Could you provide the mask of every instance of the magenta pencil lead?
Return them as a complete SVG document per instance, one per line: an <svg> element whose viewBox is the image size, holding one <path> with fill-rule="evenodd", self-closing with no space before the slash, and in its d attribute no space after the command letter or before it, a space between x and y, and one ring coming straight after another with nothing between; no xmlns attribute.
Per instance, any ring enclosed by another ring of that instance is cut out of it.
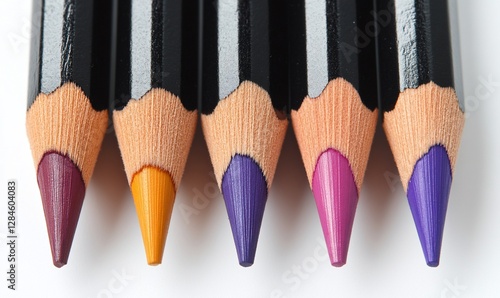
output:
<svg viewBox="0 0 500 298"><path fill-rule="evenodd" d="M358 199L376 126L377 118L376 60L374 43L369 43L362 49L357 48L358 44L354 45L347 56L344 45L349 45L358 38L356 30L352 30L354 24L362 28L374 19L370 13L374 9L371 1L348 1L332 0L310 1L293 0L289 1L290 21L291 118L306 171L316 202L332 265L342 267L346 262L351 233Z"/></svg>
<svg viewBox="0 0 500 298"><path fill-rule="evenodd" d="M358 200L358 194L357 189L351 169L347 159L338 152L332 149L329 149L320 155L313 176L312 187L329 254L332 265L338 267L343 266L346 262L351 232Z"/></svg>

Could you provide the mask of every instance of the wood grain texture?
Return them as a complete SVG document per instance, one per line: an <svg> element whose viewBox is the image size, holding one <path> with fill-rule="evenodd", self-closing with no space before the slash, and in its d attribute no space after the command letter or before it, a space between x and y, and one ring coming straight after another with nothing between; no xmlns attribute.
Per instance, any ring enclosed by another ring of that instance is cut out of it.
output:
<svg viewBox="0 0 500 298"><path fill-rule="evenodd" d="M67 156L76 164L81 171L85 185L87 185L92 174L107 126L108 118L108 110L98 111L94 110L89 100L81 89L73 83L69 82L64 84L49 94L40 93L27 112L26 121L27 132L36 169L45 152L54 151Z"/></svg>
<svg viewBox="0 0 500 298"><path fill-rule="evenodd" d="M351 167L359 193L362 183L377 122L377 110L372 111L363 104L357 91L349 82L341 78L338 78L330 81L319 96L315 98L306 97L298 110L292 110L291 116L294 130L302 156L309 182L312 188L313 173L319 156L329 148L335 149L347 158Z"/></svg>
<svg viewBox="0 0 500 298"><path fill-rule="evenodd" d="M263 171L269 189L272 183L278 159L288 123L287 119L279 119L273 107L269 94L261 87L251 81L243 81L236 89L224 99L220 101L212 113L201 117L203 130L219 187L221 186L222 178L232 158L236 154L247 155L254 159Z"/></svg>
<svg viewBox="0 0 500 298"><path fill-rule="evenodd" d="M449 87L443 88L431 82L414 89L407 89L400 94L393 110L384 114L384 128L399 171L405 192L407 191L408 183L416 163L433 145L442 145L446 150L450 159L451 168L454 169L465 119L464 114L461 110L454 90Z"/></svg>
<svg viewBox="0 0 500 298"><path fill-rule="evenodd" d="M177 96L161 88L154 88L138 100L132 100L120 111L115 110L113 114L114 125L129 184L133 181L133 175L146 166L153 166L168 172L171 176L177 189L180 183L196 127L197 111L187 111Z"/></svg>

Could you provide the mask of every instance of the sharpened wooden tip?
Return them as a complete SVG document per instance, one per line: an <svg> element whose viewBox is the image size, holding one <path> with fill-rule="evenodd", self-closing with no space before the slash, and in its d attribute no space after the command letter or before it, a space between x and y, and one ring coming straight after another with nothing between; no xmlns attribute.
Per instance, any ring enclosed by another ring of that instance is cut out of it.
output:
<svg viewBox="0 0 500 298"><path fill-rule="evenodd" d="M126 106L121 111L115 110L113 116L115 130L129 184L134 175L146 166L155 166L168 172L176 185L180 184L181 179L194 134L198 115L196 111L189 111L185 109L179 97L161 88L153 88L138 100L130 100Z"/></svg>
<svg viewBox="0 0 500 298"><path fill-rule="evenodd" d="M131 184L131 189L135 204L140 225L148 263L150 265L156 265L161 264L168 229L175 198L175 186L170 175L166 172L155 167L147 166L142 169L134 175Z"/></svg>
<svg viewBox="0 0 500 298"><path fill-rule="evenodd" d="M234 156L238 154L251 157L261 169L265 177L269 189L273 180L277 163L289 120L280 118L273 107L269 93L254 82L244 80L232 93L220 101L212 113L208 115L202 115L202 127L210 156L214 167L215 176L220 187L222 182L222 178Z"/></svg>
<svg viewBox="0 0 500 298"><path fill-rule="evenodd" d="M393 110L384 113L384 119L383 126L397 166L405 192L407 191L409 181L417 161L425 155L432 146L439 145L444 147L449 157L452 174L457 159L461 136L465 120L465 116L459 105L455 91L449 87L440 87L432 81L415 89L407 89L400 94Z"/></svg>
<svg viewBox="0 0 500 298"><path fill-rule="evenodd" d="M68 156L81 171L84 184L88 185L98 156L105 133L108 121L108 110L100 111L94 110L88 97L84 94L83 90L74 83L69 82L62 85L49 94L40 93L27 112L26 121L27 133L31 148L35 167L37 167L45 153L52 151Z"/></svg>
<svg viewBox="0 0 500 298"><path fill-rule="evenodd" d="M371 111L362 102L359 94L352 84L342 78L336 78L328 83L321 94L314 98L307 96L298 110L292 110L291 114L292 122L299 147L310 185L312 186L313 176L317 161L323 152L329 149L335 149L348 160L356 183L357 189L359 194L362 185L377 121L377 110Z"/></svg>

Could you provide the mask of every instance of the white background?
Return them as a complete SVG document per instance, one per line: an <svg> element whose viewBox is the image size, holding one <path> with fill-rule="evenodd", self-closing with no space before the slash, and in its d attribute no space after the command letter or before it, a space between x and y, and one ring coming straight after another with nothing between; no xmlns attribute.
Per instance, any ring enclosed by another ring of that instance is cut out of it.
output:
<svg viewBox="0 0 500 298"><path fill-rule="evenodd" d="M138 223L114 134L107 134L85 200L68 265L59 270L53 266L41 203L25 129L30 31L30 0L0 0L0 120L1 124L0 231L4 244L6 232L6 188L8 179L16 179L18 183L18 279L16 292L6 290L7 245L0 245L0 297L271 297L274 291L289 297L393 297L500 297L500 208L499 191L500 145L500 85L494 86L490 93L479 100L475 90L488 78L500 83L500 17L500 0L460 1L459 11L464 90L469 111L456 168L443 241L441 264L437 269L426 266L406 199L400 182L392 180L397 173L385 136L379 127L375 138L355 220L347 265L342 268L331 267L325 256L324 243L316 209L293 134L288 132L266 209L254 266L246 268L239 267L223 201L210 174L212 170L205 143L198 128L174 209L162 266L147 267ZM193 200L198 190L208 198L205 205L196 204ZM121 282L115 278L124 272L129 278ZM189 217L184 211L193 207L197 212ZM294 266L300 266L301 274L293 274Z"/></svg>

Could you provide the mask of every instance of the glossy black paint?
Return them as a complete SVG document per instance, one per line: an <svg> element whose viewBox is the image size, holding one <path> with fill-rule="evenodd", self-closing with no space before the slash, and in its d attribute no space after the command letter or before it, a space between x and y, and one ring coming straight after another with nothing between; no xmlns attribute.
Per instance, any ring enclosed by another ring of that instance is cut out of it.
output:
<svg viewBox="0 0 500 298"><path fill-rule="evenodd" d="M363 104L371 110L378 107L377 98L375 42L372 34L366 32L367 26L371 26L373 22L373 2L364 0L327 0L322 12L326 17L327 58L324 62L328 69L328 81L338 78L343 78L351 83L359 91ZM299 109L304 98L309 95L307 77L318 75L307 71L307 57L308 53L306 42L307 37L306 27L305 0L292 0L288 1L290 48L290 107L295 110Z"/></svg>
<svg viewBox="0 0 500 298"><path fill-rule="evenodd" d="M81 88L89 99L93 108L98 111L107 109L111 93L110 82L112 78L111 61L112 54L113 4L114 0L45 0L41 3L35 0L33 14L34 26L33 35L33 43L31 49L30 74L30 88L28 102L28 108L32 105L39 93L51 93L58 87L67 82L73 82ZM44 36L58 29L43 25L43 20L51 8L62 3L64 7L57 16L55 22L62 22L62 31L54 33L60 36L61 43L60 47L44 40ZM57 73L43 72L45 63L56 64L52 67L58 69ZM44 55L53 59L43 59Z"/></svg>
<svg viewBox="0 0 500 298"><path fill-rule="evenodd" d="M377 51L380 98L382 111L391 111L395 105L400 92L410 88L416 88L431 81L442 87L454 87L453 69L450 31L447 0L376 0L377 11L390 11L392 17L387 26L381 26L377 42ZM406 24L410 22L415 25L415 38L407 34L397 34L397 23ZM407 43L413 39L415 55L399 53L398 44ZM402 2L411 2L413 9L403 9ZM401 63L409 67L400 70ZM395 15L403 16L398 19Z"/></svg>
<svg viewBox="0 0 500 298"><path fill-rule="evenodd" d="M289 40L289 53L290 93L290 101L289 108L296 110L300 107L304 98L308 93L307 70L307 59L306 55L307 51L306 36L305 7L304 0L290 0L287 8L288 16Z"/></svg>
<svg viewBox="0 0 500 298"><path fill-rule="evenodd" d="M178 96L186 109L191 111L197 108L198 72L198 0L147 0L147 6L151 4L151 15L140 15L134 22L150 25L147 29L151 37L150 42L139 43L139 47L132 48L131 34L133 1L146 1L146 0L120 0L118 6L118 30L117 37L118 41L117 54L115 101L115 109L120 110L124 108L132 97L132 84L143 84L132 80L132 75L141 76L140 72L132 74L131 60L142 55L146 52L150 52L151 58L148 76L152 79L143 86L134 86L146 92L133 99L140 99L145 93L153 88L162 88Z"/></svg>
<svg viewBox="0 0 500 298"><path fill-rule="evenodd" d="M238 0L238 39L230 42L237 42L238 54L238 72L230 75L237 77L240 83L246 80L252 81L270 93L273 106L277 111L285 111L288 99L288 64L286 0ZM227 69L220 69L224 65L223 61L219 61L218 42L219 32L218 27L219 17L226 17L218 14L219 0L204 1L203 10L203 52L202 71L203 79L201 107L203 115L212 113L219 101L224 99L219 97L219 72Z"/></svg>
<svg viewBox="0 0 500 298"><path fill-rule="evenodd" d="M356 31L357 36L358 60L358 70L359 82L358 91L364 105L372 111L378 107L377 69L376 62L376 41L375 36L377 33L376 21L373 14L374 10L374 5L373 1L367 0L356 0L357 20L357 27Z"/></svg>

